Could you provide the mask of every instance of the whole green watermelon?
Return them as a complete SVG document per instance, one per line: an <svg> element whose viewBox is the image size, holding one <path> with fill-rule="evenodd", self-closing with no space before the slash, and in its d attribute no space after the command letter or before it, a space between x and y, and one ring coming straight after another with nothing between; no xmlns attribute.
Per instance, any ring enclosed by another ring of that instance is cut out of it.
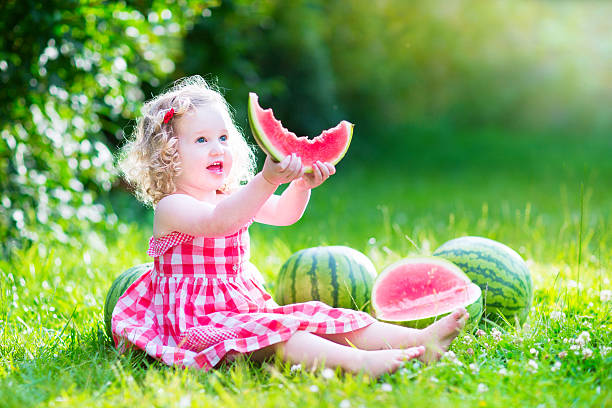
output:
<svg viewBox="0 0 612 408"><path fill-rule="evenodd" d="M485 307L485 317L498 322L503 320L501 316L513 324L517 321L522 325L528 316L533 297L533 285L530 271L521 256L508 246L493 240L481 237L466 236L448 241L435 250L433 255L449 260L461 268L475 284L479 285L483 292Z"/></svg>
<svg viewBox="0 0 612 408"><path fill-rule="evenodd" d="M119 275L112 284L107 294L104 306L104 319L106 332L112 339L112 328L111 324L112 314L118 300L132 284L146 272L152 268L153 263L147 263L143 264L137 265L128 269Z"/></svg>
<svg viewBox="0 0 612 408"><path fill-rule="evenodd" d="M317 300L334 307L362 310L369 304L373 283L376 276L376 270L370 259L361 252L346 246L321 246L301 250L293 254L283 265L278 275L275 294L276 301L282 305Z"/></svg>

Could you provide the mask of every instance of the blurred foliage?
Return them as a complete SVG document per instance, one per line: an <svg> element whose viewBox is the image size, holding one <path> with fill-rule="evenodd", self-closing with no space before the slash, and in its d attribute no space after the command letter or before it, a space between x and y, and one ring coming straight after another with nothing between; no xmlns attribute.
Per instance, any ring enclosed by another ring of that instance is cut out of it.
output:
<svg viewBox="0 0 612 408"><path fill-rule="evenodd" d="M122 136L122 128L135 114L144 98L142 87L159 85L161 79L174 71L174 60L180 52L180 38L208 2L191 3L142 0L116 2L76 0L48 1L10 0L1 6L0 30L3 34L0 38L0 174L0 240L5 249L22 239L35 239L40 230L51 231L60 242L75 245L88 235L76 233L92 223L103 229L112 228L118 218L105 207L114 176L112 149Z"/></svg>
<svg viewBox="0 0 612 408"><path fill-rule="evenodd" d="M227 0L207 18L199 20L186 38L184 59L177 64L179 74L213 73L228 90L226 95L245 124L246 92L254 90L260 94L262 106L271 106L286 126L300 134L313 134L345 117L357 124L353 153L373 153L396 154L408 128L417 133L427 130L451 134L460 129L497 128L553 134L562 133L588 137L612 132L612 120L608 108L612 102L612 3L596 1L566 1L562 2L486 0L387 1L348 0L344 1L300 0L285 2L274 0L245 1Z"/></svg>
<svg viewBox="0 0 612 408"><path fill-rule="evenodd" d="M115 2L75 0L59 1L9 0L0 4L0 86L0 237L4 246L23 238L34 239L39 228L52 231L60 241L75 244L83 237L75 232L92 223L103 229L113 227L117 219L107 208L114 180L113 157L142 102L178 77L201 73L220 86L236 112L238 123L245 127L247 92L258 92L263 107L272 107L285 126L297 133L313 135L345 118L357 124L351 153L342 164L384 159L403 164L441 151L443 161L461 138L469 138L472 130L489 129L494 144L496 135L520 134L549 139L543 146L555 144L560 135L586 140L604 139L603 148L610 150L612 85L612 3L599 1L403 0L368 1L280 0L171 1L139 0ZM441 160L428 160L432 166Z"/></svg>

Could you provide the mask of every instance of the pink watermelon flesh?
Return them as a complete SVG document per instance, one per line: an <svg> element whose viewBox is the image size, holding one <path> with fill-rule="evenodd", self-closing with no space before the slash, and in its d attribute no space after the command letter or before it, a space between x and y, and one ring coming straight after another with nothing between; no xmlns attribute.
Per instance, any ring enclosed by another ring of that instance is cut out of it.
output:
<svg viewBox="0 0 612 408"><path fill-rule="evenodd" d="M375 285L373 297L374 307L377 312L377 317L386 320L408 321L426 318L450 312L457 308L471 304L478 299L481 294L479 287L471 282L461 271L457 272L454 268L448 268L435 261L430 263L421 261L400 264L391 270L387 271Z"/></svg>
<svg viewBox="0 0 612 408"><path fill-rule="evenodd" d="M264 151L278 161L282 161L283 158L295 152L301 159L306 171L311 171L313 163L317 161L328 162L334 165L340 161L348 149L352 138L353 126L350 122L342 121L335 127L324 131L317 137L310 139L306 136L299 137L294 133L283 127L282 123L274 117L272 109L262 109L258 102L258 96L254 93L249 93L249 120L255 139Z"/></svg>

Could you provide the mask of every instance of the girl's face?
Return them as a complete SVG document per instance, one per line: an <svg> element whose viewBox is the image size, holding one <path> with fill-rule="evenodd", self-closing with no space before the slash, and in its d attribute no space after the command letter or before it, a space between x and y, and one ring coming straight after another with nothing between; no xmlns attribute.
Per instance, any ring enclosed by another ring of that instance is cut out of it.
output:
<svg viewBox="0 0 612 408"><path fill-rule="evenodd" d="M233 160L229 130L232 126L230 117L223 107L217 104L212 104L205 106L199 107L184 114L177 122L175 128L178 140L177 148L180 158L182 171L175 179L176 189L193 194L215 192L222 187L232 167Z"/></svg>

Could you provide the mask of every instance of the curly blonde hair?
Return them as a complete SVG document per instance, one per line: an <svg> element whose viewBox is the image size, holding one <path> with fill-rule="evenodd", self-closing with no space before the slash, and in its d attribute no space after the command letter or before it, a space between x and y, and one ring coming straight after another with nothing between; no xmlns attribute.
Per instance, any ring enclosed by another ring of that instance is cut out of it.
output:
<svg viewBox="0 0 612 408"><path fill-rule="evenodd" d="M231 150L234 157L233 166L221 191L228 194L252 178L255 170L255 158L252 148L248 145L241 132L235 125L230 107L217 89L209 84L201 77L197 75L177 80L170 89L147 102L143 106L132 135L123 148L120 156L119 167L126 181L135 188L137 198L148 205L155 206L162 198L175 192L175 178L182 171L180 157L176 147L178 142L175 132L176 122L187 112L199 107L215 104L223 108L231 119L228 130ZM174 114L169 122L164 124L164 117L173 108Z"/></svg>

